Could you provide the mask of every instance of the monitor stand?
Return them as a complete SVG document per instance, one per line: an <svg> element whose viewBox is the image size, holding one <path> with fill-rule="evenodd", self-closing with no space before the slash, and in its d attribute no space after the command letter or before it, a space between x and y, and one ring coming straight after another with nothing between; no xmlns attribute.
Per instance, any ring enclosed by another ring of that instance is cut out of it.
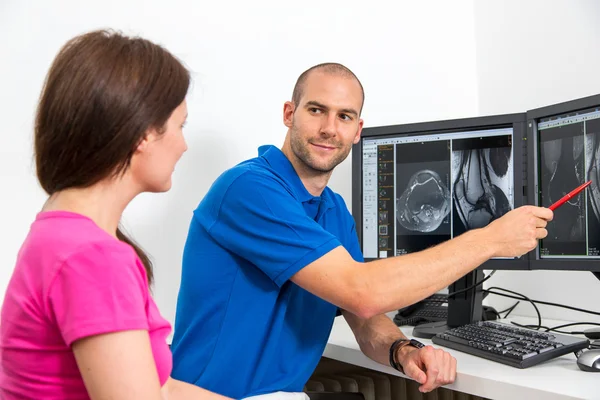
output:
<svg viewBox="0 0 600 400"><path fill-rule="evenodd" d="M448 298L448 320L446 321L427 323L416 326L413 330L413 336L420 338L430 339L437 334L445 331L449 329L480 321L482 316L482 311L483 289L481 284L475 288ZM449 286L449 293L455 292L471 286L477 282L481 281L484 277L483 271L476 270L469 273ZM600 278L600 272L597 276Z"/></svg>

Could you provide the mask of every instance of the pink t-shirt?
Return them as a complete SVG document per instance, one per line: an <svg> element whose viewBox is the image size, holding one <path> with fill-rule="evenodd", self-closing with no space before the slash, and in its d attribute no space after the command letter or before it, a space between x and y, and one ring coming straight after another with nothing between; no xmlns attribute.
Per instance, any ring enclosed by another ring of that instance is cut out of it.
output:
<svg viewBox="0 0 600 400"><path fill-rule="evenodd" d="M101 229L90 219L78 214L61 211L39 213L18 255L15 269L7 289L2 307L0 323L0 398L5 400L18 399L89 399L71 348L72 342L92 335L127 330L148 330L161 386L166 382L172 370L172 356L166 340L171 330L170 324L162 318L149 292L145 270L132 247L116 239Z"/></svg>

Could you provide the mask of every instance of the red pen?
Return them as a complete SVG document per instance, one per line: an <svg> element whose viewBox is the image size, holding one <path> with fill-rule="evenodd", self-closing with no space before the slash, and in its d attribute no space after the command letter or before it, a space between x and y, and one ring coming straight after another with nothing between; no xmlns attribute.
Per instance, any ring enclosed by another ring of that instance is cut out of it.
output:
<svg viewBox="0 0 600 400"><path fill-rule="evenodd" d="M553 211L560 206L566 202L570 199L578 194L582 191L593 182L591 180L581 185L564 196L549 207L549 209Z"/></svg>

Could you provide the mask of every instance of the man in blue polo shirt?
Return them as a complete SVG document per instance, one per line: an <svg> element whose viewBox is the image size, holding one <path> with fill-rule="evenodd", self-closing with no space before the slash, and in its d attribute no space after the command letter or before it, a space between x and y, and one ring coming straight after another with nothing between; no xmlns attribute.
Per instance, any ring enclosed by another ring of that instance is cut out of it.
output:
<svg viewBox="0 0 600 400"><path fill-rule="evenodd" d="M321 64L306 71L299 78L290 101L285 103L283 119L288 130L282 149L271 146L259 147L259 156L233 167L218 178L194 212L185 248L173 343L174 377L234 398L273 393L280 399L286 398L285 392L300 392L319 361L327 341L338 306L352 329L363 352L375 361L394 366L421 384L424 392L454 381L457 362L445 351L409 341L384 313L412 304L447 286L491 257L500 256L519 256L534 248L538 239L546 236L545 225L553 216L549 209L527 206L511 211L485 228L468 232L455 239L421 252L364 264L353 220L342 198L327 187L333 168L347 157L353 144L358 142L364 122L360 118L364 97L362 85L352 72L340 64Z"/></svg>

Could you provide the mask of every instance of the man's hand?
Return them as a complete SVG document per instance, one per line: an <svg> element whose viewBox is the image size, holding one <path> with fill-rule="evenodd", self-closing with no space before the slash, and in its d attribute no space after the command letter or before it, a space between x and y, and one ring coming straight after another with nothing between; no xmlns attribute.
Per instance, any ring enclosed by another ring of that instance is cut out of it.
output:
<svg viewBox="0 0 600 400"><path fill-rule="evenodd" d="M431 391L443 385L449 384L454 382L456 375L456 359L443 350L428 346L418 349L409 346L405 346L398 350L397 359L404 371L406 375L421 384L419 391L423 393Z"/></svg>
<svg viewBox="0 0 600 400"><path fill-rule="evenodd" d="M522 206L511 211L488 225L484 230L489 236L488 242L496 248L494 252L496 257L519 257L534 249L538 245L538 240L546 237L548 233L546 229L547 223L553 219L553 212L547 208L532 206Z"/></svg>

